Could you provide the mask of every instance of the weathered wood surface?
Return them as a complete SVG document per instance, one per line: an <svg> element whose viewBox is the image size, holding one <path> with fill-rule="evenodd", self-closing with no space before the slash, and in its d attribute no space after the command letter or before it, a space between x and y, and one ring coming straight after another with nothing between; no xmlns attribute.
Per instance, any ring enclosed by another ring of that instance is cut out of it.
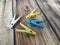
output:
<svg viewBox="0 0 60 45"><path fill-rule="evenodd" d="M10 30L7 26L12 18L12 0L0 0L0 45L14 45L13 42L13 30Z"/></svg>
<svg viewBox="0 0 60 45"><path fill-rule="evenodd" d="M41 15L39 15L35 17L33 19L42 19L45 20L45 23L43 24L45 28L44 29L39 29L40 28L34 27L32 25L30 25L25 22L26 18L25 18L28 13L30 13L34 8L38 8L39 9L36 3L35 3L35 0L17 0L17 15L23 15L22 19L20 21L30 28L37 32L37 35L36 36L31 36L31 35L28 36L26 33L18 33L16 32L16 45L59 45L59 41L52 28L51 27L46 19L45 18L41 11ZM55 17L54 13L53 12L51 12L52 10L49 9L49 7L47 5L46 6L44 5L44 3L43 4L40 3L40 0L37 0L39 4L41 4L43 9L44 8L45 13L47 14L48 18L50 19L53 25L55 27L55 29L58 29L56 30L58 34L58 36L60 37L60 26L59 25L60 25L60 21L59 21L60 19L59 19ZM19 25L16 26L16 28L18 28L20 29L23 28ZM43 6L45 6L43 7ZM56 26L58 26L56 27ZM60 14L60 13L59 14ZM53 21L52 20L53 20ZM57 28L58 27L58 28Z"/></svg>
<svg viewBox="0 0 60 45"><path fill-rule="evenodd" d="M54 29L53 30L56 31L57 34L59 39L60 38L60 26L59 25L60 25L60 13L58 13L58 11L60 12L59 10L57 10L57 8L60 9L58 7L56 8L57 7L51 4L48 3L46 4L47 3L41 0L40 1L38 0L39 1L38 4L42 4L40 5L42 8L47 17L51 23L51 24ZM54 8L51 7L51 5L54 7ZM47 1L48 2L48 1ZM53 1L52 2L53 2ZM42 3L41 2L42 2ZM55 4L55 3L54 4ZM55 8L56 8L56 9ZM55 10L54 10L55 9ZM56 10L57 10L57 11ZM60 40L60 39L59 40Z"/></svg>
<svg viewBox="0 0 60 45"><path fill-rule="evenodd" d="M20 21L30 28L37 32L37 35L36 36L28 35L25 33L17 33L16 31L16 45L60 45L59 43L60 43L58 39L59 36L60 39L60 11L58 7L60 6L57 7L56 5L55 7L56 3L54 6L53 2L54 4L54 0L50 1L51 0L37 0L37 1L42 8L46 15L50 21L58 36L58 37L56 35L48 22L42 13L41 11L41 15L39 15L31 19L41 19L45 20L45 23L42 25L44 25L44 29L40 29L36 27L32 27L34 26L28 24L25 22L26 18L25 18L27 14L31 12L34 8L38 8L39 10L40 12L40 10L35 2L35 0L13 0L14 2L14 6L13 4L14 9L16 12L17 16L22 15L23 15L22 19ZM6 26L9 24L10 20L12 17L12 0L0 0L0 45L14 45L13 42L13 30L8 30L10 29ZM21 29L22 28L18 23L16 27L17 28ZM17 3L17 7L15 10L15 6Z"/></svg>

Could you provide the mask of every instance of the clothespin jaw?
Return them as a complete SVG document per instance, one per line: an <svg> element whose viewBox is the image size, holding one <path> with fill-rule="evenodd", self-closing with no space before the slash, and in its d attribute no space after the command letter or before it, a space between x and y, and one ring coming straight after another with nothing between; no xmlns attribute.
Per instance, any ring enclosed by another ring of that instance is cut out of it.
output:
<svg viewBox="0 0 60 45"><path fill-rule="evenodd" d="M38 9L34 9L33 11L26 16L26 19L28 19L35 16L40 14L40 13Z"/></svg>
<svg viewBox="0 0 60 45"><path fill-rule="evenodd" d="M12 29L14 25L18 22L19 19L21 19L22 15L20 16L16 19L16 15L14 15L14 18L13 16L11 23L7 26L11 29Z"/></svg>
<svg viewBox="0 0 60 45"><path fill-rule="evenodd" d="M27 22L27 23L40 28L44 28L45 27L40 24L44 22L44 20L31 20L29 19L25 21Z"/></svg>
<svg viewBox="0 0 60 45"><path fill-rule="evenodd" d="M24 25L25 24L20 23L20 25L25 29L16 29L16 32L22 32L33 35L36 35L36 32Z"/></svg>

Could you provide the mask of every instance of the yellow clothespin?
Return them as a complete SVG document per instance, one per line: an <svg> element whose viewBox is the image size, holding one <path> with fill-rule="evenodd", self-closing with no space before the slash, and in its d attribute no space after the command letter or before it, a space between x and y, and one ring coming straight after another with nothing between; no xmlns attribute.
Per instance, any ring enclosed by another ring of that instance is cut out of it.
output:
<svg viewBox="0 0 60 45"><path fill-rule="evenodd" d="M28 19L35 16L40 14L39 10L37 8L35 9L30 13L26 16L26 19Z"/></svg>
<svg viewBox="0 0 60 45"><path fill-rule="evenodd" d="M16 32L22 32L34 35L36 35L36 32L32 30L23 24L21 22L20 25L25 29L16 29Z"/></svg>

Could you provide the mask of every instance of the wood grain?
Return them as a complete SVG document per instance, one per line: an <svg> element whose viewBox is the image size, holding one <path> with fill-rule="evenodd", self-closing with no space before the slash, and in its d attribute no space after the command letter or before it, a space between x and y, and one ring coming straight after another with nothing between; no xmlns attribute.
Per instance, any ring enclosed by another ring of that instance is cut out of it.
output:
<svg viewBox="0 0 60 45"><path fill-rule="evenodd" d="M51 26L41 11L35 1L36 0L13 0L13 4L14 16L16 13L17 17L21 15L23 16L21 20L19 20L19 21L16 25L15 27L19 29L23 29L22 28L19 24L21 22L36 32L37 34L34 36L24 33L17 33L16 31L16 45L60 45L60 41L57 39L59 38L60 39L60 12L59 8L60 6L57 7L57 5L54 1L56 0L50 0L52 1L48 0L37 0L37 1L39 5L40 7L41 5L41 7L48 18L52 25L52 28ZM10 22L12 18L13 13L12 15L12 0L0 0L0 45L14 45L13 42L14 44L13 37L13 31L11 28L11 30L6 26L9 25ZM38 9L41 13L41 14L36 16L36 17L30 19L38 19L42 20L41 19L46 21L43 23L44 29L40 29L31 25L30 25L25 22L26 20L26 15L30 13L33 9L36 9L34 8L38 8ZM55 28L56 33L53 31ZM52 29L53 26L54 29ZM58 34L58 37L57 36Z"/></svg>
<svg viewBox="0 0 60 45"><path fill-rule="evenodd" d="M23 15L22 19L20 21L27 26L35 31L36 31L37 35L33 36L32 35L28 35L25 33L17 33L16 31L16 45L59 45L59 42L55 34L52 30L52 29L49 24L47 20L45 18L40 10L39 10L41 13L42 14L35 17L30 19L41 19L45 20L45 23L42 25L44 25L44 29L40 29L31 25L30 25L25 22L26 20L26 18L25 18L27 14L31 12L34 8L38 8L39 9L35 2L35 0L30 1L32 0L17 0L17 15ZM21 29L22 28L19 24L15 27ZM51 13L47 12L48 15ZM53 14L52 13L52 15L53 15ZM57 22L57 24L58 24L58 23Z"/></svg>
<svg viewBox="0 0 60 45"><path fill-rule="evenodd" d="M13 30L12 29L10 30L7 26L10 22L10 21L12 18L12 0L0 0L0 45L13 45Z"/></svg>

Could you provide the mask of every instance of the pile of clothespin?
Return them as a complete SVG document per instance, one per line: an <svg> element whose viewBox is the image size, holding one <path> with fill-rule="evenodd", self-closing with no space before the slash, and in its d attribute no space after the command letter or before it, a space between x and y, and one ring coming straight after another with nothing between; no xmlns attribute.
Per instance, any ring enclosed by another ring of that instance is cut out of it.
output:
<svg viewBox="0 0 60 45"><path fill-rule="evenodd" d="M38 9L34 9L33 11L26 16L26 23L30 24L36 27L44 29L43 28L45 27L40 24L44 22L44 20L40 20L34 19L33 20L29 18L33 18L35 16L40 14L41 12L38 11ZM29 34L36 35L36 32L24 25L25 24L20 23L21 27L25 28L23 29L16 29L16 32L23 32ZM16 16L15 14L9 26L10 29L14 27L13 26L17 23L17 21L21 19L22 16L18 17L17 19L15 18Z"/></svg>

